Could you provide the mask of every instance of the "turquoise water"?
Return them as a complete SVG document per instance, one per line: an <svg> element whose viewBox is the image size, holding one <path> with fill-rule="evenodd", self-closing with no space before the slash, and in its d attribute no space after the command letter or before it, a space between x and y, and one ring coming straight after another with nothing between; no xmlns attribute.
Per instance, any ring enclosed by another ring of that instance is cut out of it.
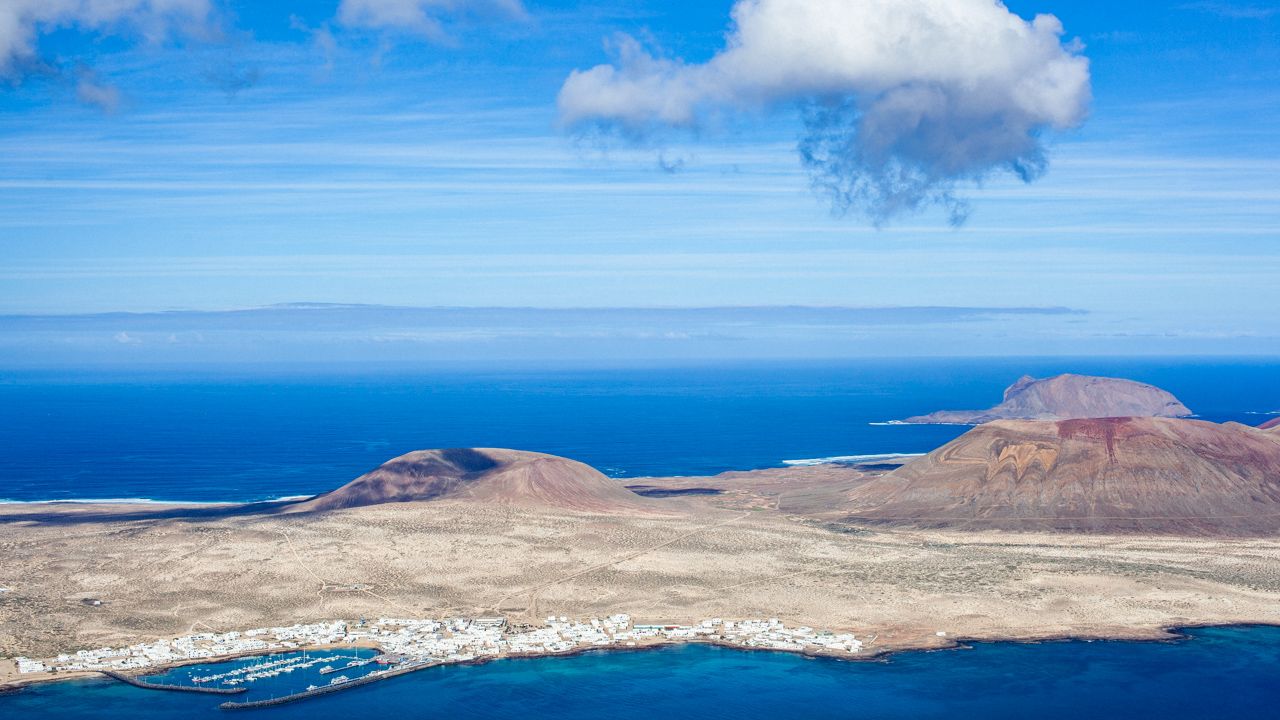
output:
<svg viewBox="0 0 1280 720"><path fill-rule="evenodd" d="M1037 644L997 643L950 651L900 653L881 663L807 659L787 654L689 646L642 652L597 652L575 657L499 661L486 665L436 668L296 704L249 712L248 718L439 718L453 720L581 720L605 718L766 720L776 718L956 719L1109 718L1175 720L1213 718L1272 718L1280 715L1280 628L1234 627L1191 630L1189 639L1175 642L1056 642ZM236 717L218 709L219 697L140 690L111 681L91 680L44 685L0 699L0 717L58 720L194 720L205 717Z"/></svg>
<svg viewBox="0 0 1280 720"><path fill-rule="evenodd" d="M577 458L617 478L673 474L688 475L777 466L785 460L930 450L956 437L964 428L940 426L887 426L870 424L946 408L982 408L997 403L1003 389L1025 372L1038 376L1070 372L1130 377L1167 388L1207 419L1260 423L1280 407L1280 362L1273 360L1211 360L1041 359L876 361L793 364L750 364L657 368L416 372L381 369L170 372L128 374L0 371L0 499L142 498L202 501L257 500L327 491L395 456L417 449L447 447L511 447Z"/></svg>

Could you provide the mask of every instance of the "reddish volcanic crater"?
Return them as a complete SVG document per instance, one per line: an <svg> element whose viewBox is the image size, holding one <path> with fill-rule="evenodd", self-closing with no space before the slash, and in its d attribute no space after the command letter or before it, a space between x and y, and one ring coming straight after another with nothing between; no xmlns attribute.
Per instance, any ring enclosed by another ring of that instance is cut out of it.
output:
<svg viewBox="0 0 1280 720"><path fill-rule="evenodd" d="M888 474L861 485L847 495L849 518L854 520L933 527L1199 534L1270 535L1280 533L1280 434L1240 425L1166 418L1103 418L1055 421L997 421L978 426L947 445Z"/></svg>

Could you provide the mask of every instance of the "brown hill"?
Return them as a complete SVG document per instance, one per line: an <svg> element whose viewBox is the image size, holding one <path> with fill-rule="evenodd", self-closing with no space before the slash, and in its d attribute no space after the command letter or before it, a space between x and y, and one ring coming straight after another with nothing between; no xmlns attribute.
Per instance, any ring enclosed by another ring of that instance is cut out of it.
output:
<svg viewBox="0 0 1280 720"><path fill-rule="evenodd" d="M949 444L882 477L873 479L846 494L851 519L930 526L1019 529L1257 535L1280 533L1280 435L1241 425L1161 418L1112 418L1057 421L997 421L979 426Z"/></svg>
<svg viewBox="0 0 1280 720"><path fill-rule="evenodd" d="M1046 420L1117 417L1188 417L1193 413L1170 393L1150 385L1123 379L1064 374L1042 380L1024 376L1005 390L1003 400L999 405L986 410L941 411L905 419L909 423L978 424L1003 419L1037 419Z"/></svg>
<svg viewBox="0 0 1280 720"><path fill-rule="evenodd" d="M655 502L641 497L587 465L569 459L537 453L488 448L431 450L413 452L391 460L372 471L337 489L288 506L284 512L313 512L386 503L451 499L467 499L488 503L528 506L547 506L573 510L603 512L644 510L652 508Z"/></svg>
<svg viewBox="0 0 1280 720"><path fill-rule="evenodd" d="M1259 426L1259 429L1277 431L1275 430L1280 430L1280 417L1276 417L1266 422Z"/></svg>

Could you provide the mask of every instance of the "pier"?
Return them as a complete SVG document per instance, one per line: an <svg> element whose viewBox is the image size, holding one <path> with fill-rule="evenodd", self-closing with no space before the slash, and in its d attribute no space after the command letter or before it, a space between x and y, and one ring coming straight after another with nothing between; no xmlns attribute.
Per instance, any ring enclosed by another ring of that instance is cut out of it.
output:
<svg viewBox="0 0 1280 720"><path fill-rule="evenodd" d="M276 706L334 693L388 679L441 664L437 662L419 662L394 669L377 671L357 679L315 688L288 695L260 700L240 702L230 701L222 703L219 707L225 710L240 710L255 709Z"/></svg>
<svg viewBox="0 0 1280 720"><path fill-rule="evenodd" d="M111 670L100 670L103 675L136 687L152 690L170 691L224 695L232 695L246 692L247 688L220 688L154 683L135 677Z"/></svg>

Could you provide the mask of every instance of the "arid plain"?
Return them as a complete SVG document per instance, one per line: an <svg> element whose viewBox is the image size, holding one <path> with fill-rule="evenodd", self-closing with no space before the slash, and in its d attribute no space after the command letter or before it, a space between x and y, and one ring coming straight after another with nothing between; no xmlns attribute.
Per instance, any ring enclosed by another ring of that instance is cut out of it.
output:
<svg viewBox="0 0 1280 720"><path fill-rule="evenodd" d="M642 507L615 512L449 498L428 502L401 502L299 514L245 514L147 506L9 505L0 514L0 656L48 656L61 651L172 636L204 629L228 630L332 618L501 614L524 621L552 614L587 616L626 611L641 621L691 621L709 617L778 617L787 622L856 632L872 650L943 646L963 638L1160 637L1168 626L1225 623L1280 623L1280 539L910 529L861 524L824 509L833 498L884 470L821 466L693 478L636 480L646 493L695 492L674 497L645 498Z"/></svg>

